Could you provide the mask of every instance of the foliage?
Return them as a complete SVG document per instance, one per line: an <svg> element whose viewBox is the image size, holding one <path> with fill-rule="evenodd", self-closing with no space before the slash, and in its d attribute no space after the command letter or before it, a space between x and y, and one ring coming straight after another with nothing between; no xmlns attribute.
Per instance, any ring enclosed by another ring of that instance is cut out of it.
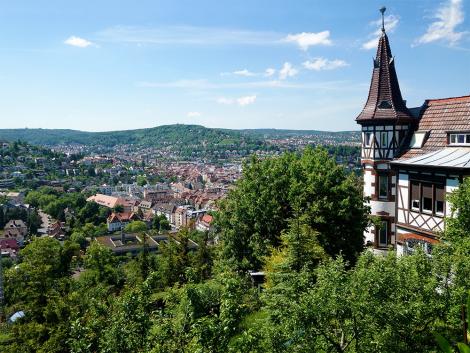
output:
<svg viewBox="0 0 470 353"><path fill-rule="evenodd" d="M220 205L220 212L216 213L215 223L219 230L224 245L223 256L227 259L233 259L239 268L248 269L257 269L261 267L265 256L269 255L269 248L279 246L281 233L288 228L289 219L301 218L314 231L318 233L318 240L329 256L335 256L342 254L352 265L363 247L363 231L367 224L367 215L368 209L364 206L361 185L355 177L347 174L343 168L335 163L324 149L318 148L314 150L309 148L300 155L286 154L278 158L262 160L253 157L250 162L244 164L242 177L228 196Z"/></svg>
<svg viewBox="0 0 470 353"><path fill-rule="evenodd" d="M147 225L145 222L141 221L133 221L131 222L125 226L124 231L130 233L142 233L148 230Z"/></svg>
<svg viewBox="0 0 470 353"><path fill-rule="evenodd" d="M351 352L435 352L437 348L433 333L438 332L448 340L450 348L461 341L460 308L469 297L470 279L470 237L468 224L470 188L465 185L450 198L459 211L455 220L449 220L444 242L434 247L432 257L418 250L408 256L398 257L392 252L385 256L377 256L362 250L362 229L368 221L357 181L334 163L325 151L307 149L303 155L288 154L276 159L252 160L216 218L222 244L215 245L212 235L184 229L160 243L158 253L151 255L144 246L139 255L117 256L95 238L107 231L100 221L102 209L91 203L78 204L82 198L77 195L64 196L53 189L44 188L28 197L33 201L53 209L56 203L72 208L75 219L69 241L61 242L48 238L35 239L20 252L18 263L5 263L5 313L8 317L21 309L26 317L1 327L0 352L152 352L221 352L225 353L246 352ZM266 277L262 291L254 285L247 269L261 269ZM132 222L128 229L147 234L145 223ZM153 223L155 230L162 230L163 217ZM86 238L91 238L86 249Z"/></svg>

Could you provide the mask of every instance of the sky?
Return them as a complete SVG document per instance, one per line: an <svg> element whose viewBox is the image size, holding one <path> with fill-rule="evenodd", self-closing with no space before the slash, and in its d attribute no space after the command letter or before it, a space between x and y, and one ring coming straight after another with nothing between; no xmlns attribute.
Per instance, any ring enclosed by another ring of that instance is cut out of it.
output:
<svg viewBox="0 0 470 353"><path fill-rule="evenodd" d="M321 1L317 0L132 0L86 0L74 1L52 0L0 0L0 128L62 128L92 131L124 130L179 123L238 129L250 128L309 129L337 131L359 129L355 121L367 98L380 25L379 7L386 5L385 20L403 96L409 107L420 106L426 99L470 95L470 0Z"/></svg>

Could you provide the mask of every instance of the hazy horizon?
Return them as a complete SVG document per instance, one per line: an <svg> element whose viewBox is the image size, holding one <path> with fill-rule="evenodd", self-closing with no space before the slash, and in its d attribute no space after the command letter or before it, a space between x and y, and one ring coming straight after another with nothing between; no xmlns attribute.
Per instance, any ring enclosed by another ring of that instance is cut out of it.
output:
<svg viewBox="0 0 470 353"><path fill-rule="evenodd" d="M251 130L263 130L290 131L314 131L331 132L335 133L340 132L351 132L360 131L360 127L354 130L329 130L307 129L294 129L272 128L268 127L250 128L228 128L207 126L199 124L194 124L177 123L173 124L167 124L147 127L135 129L134 128L115 130L87 130L83 129L81 130L65 128L57 128L53 127L45 128L40 127L36 128L22 127L14 128L0 128L0 131L5 130L65 130L81 132L92 133L118 132L123 131L142 130L156 128L165 126L182 125L196 125L201 126L205 128L212 129L216 129L240 131Z"/></svg>

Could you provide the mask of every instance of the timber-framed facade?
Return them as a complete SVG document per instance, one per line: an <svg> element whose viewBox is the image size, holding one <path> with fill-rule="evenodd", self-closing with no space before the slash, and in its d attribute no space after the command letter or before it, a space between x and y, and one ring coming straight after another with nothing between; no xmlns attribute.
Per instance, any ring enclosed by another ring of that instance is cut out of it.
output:
<svg viewBox="0 0 470 353"><path fill-rule="evenodd" d="M376 250L385 250L393 247L400 253L411 252L418 245L429 251L445 229L445 218L451 216L451 209L446 197L462 182L463 178L470 175L470 96L454 97L442 99L426 100L422 106L408 109L402 97L388 38L383 26L379 40L376 57L373 61L373 72L367 102L356 120L361 126L362 136L361 163L363 168L364 194L370 204L371 213L379 219L378 223L365 231L365 242Z"/></svg>

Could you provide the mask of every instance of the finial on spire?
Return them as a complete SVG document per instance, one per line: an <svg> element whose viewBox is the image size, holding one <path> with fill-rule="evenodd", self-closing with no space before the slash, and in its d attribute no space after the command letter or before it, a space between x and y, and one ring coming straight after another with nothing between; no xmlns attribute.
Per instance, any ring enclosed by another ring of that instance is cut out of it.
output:
<svg viewBox="0 0 470 353"><path fill-rule="evenodd" d="M386 7L384 5L381 9L380 7L380 11L382 15L382 32L385 32L384 15L385 11L386 11Z"/></svg>

